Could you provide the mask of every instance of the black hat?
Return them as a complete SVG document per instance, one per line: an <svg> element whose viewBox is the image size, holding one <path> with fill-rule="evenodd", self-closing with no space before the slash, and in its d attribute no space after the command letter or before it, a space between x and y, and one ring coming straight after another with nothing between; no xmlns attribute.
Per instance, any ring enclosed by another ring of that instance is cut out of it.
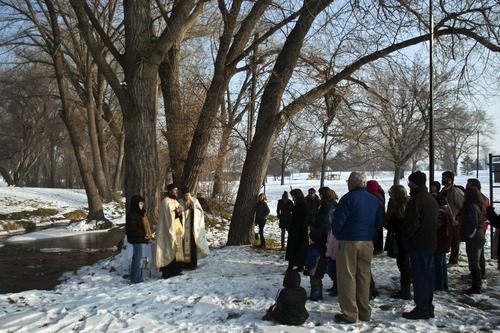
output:
<svg viewBox="0 0 500 333"><path fill-rule="evenodd" d="M426 182L426 175L420 171L417 171L409 175L408 180L413 183L419 186L424 186Z"/></svg>
<svg viewBox="0 0 500 333"><path fill-rule="evenodd" d="M169 191L173 189L178 188L178 186L176 184L172 183L168 185L167 186L167 191Z"/></svg>

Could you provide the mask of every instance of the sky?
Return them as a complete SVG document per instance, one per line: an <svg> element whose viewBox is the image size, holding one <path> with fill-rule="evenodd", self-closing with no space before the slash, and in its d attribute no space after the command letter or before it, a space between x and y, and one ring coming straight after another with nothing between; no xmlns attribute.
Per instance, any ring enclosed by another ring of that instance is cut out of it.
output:
<svg viewBox="0 0 500 333"><path fill-rule="evenodd" d="M183 275L166 280L161 279L157 270L152 268L144 283L131 285L123 276L128 274L129 248L121 249L119 254L73 272L64 273L60 285L51 291L35 290L0 295L0 332L201 332L205 333L222 332L392 332L500 332L500 277L495 260L490 259L490 244L486 244L487 280L483 280L483 294L467 296L460 291L469 287L469 283L462 275L468 274L467 263L463 244L459 265L450 268L450 292L435 292L436 319L409 321L401 317L402 311L410 311L414 305L412 300L392 299L388 296L399 288L399 274L395 261L384 254L375 256L372 262L372 271L380 296L371 301L372 321L353 324L336 324L332 318L340 311L337 298L324 294L324 299L318 302L308 301L306 305L310 317L302 326L292 327L261 320L267 308L271 305L282 282L287 265L283 251L257 249L250 246L225 246L229 221L220 218L222 228L206 230L212 254L199 260L199 268L193 271L185 271ZM8 187L0 181L0 212L5 213L47 207L58 207L62 213L87 206L84 190L72 190ZM318 181L307 181L307 174L297 174L283 186L269 178L266 189L271 214L275 214L277 201L283 192L292 186L306 192L309 187L318 188ZM90 232L76 226L72 231L60 228L10 236L8 242L45 237L62 237L78 232ZM111 205L105 205L105 214L118 226L124 226L124 216ZM340 196L347 192L345 172L340 180L326 182ZM392 182L392 173L380 173L375 178L387 192ZM279 229L276 223L269 222L264 231L266 236L279 240ZM310 285L307 277L302 276L301 284L309 293ZM480 179L486 189L488 180L487 173L480 173ZM323 280L324 289L331 287L331 281L326 275ZM466 177L458 176L455 183L465 185Z"/></svg>

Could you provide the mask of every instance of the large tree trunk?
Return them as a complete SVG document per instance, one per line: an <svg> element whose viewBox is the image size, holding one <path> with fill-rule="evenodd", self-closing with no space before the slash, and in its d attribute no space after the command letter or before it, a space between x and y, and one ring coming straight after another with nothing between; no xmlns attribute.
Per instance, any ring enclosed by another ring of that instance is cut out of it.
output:
<svg viewBox="0 0 500 333"><path fill-rule="evenodd" d="M180 60L178 43L175 43L170 50L167 57L160 65L159 74L161 81L161 87L165 110L166 128L166 137L168 144L168 148L172 177L174 183L180 183L182 179L182 172L186 159L189 147L190 129L188 118L182 105L179 78L179 66ZM165 175L166 180L170 175Z"/></svg>
<svg viewBox="0 0 500 333"><path fill-rule="evenodd" d="M273 144L279 131L287 120L278 118L282 95L296 65L304 39L316 16L333 1L331 0L324 1L306 1L306 7L286 41L274 67L263 94L261 101L254 139L248 152L243 168L238 193L235 204L237 208L233 212L228 237L228 245L234 245L249 244L253 235L252 229L255 206L260 187L264 179L270 158Z"/></svg>
<svg viewBox="0 0 500 333"><path fill-rule="evenodd" d="M94 77L92 71L91 59L88 55L86 65L87 65L85 85L86 94L86 106L88 118L88 131L91 150L92 154L93 170L94 180L98 189L98 192L105 203L111 201L111 191L109 187L104 173L98 136L98 132L96 120L96 109L94 95Z"/></svg>

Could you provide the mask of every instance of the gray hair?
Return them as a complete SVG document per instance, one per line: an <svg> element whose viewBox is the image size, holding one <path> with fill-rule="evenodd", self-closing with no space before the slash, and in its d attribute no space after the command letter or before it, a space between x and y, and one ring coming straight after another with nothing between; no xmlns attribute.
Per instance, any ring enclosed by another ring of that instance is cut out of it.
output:
<svg viewBox="0 0 500 333"><path fill-rule="evenodd" d="M355 188L366 188L366 177L364 173L356 171L355 171L351 173L348 179L349 183Z"/></svg>

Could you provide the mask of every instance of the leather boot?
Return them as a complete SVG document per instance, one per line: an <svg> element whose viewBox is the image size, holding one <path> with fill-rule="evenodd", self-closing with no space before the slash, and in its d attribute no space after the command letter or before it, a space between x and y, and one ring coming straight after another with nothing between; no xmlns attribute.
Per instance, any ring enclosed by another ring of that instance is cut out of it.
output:
<svg viewBox="0 0 500 333"><path fill-rule="evenodd" d="M468 294L481 294L482 280L482 273L480 269L475 269L471 271L472 280L472 284L470 288L463 291L463 293Z"/></svg>

